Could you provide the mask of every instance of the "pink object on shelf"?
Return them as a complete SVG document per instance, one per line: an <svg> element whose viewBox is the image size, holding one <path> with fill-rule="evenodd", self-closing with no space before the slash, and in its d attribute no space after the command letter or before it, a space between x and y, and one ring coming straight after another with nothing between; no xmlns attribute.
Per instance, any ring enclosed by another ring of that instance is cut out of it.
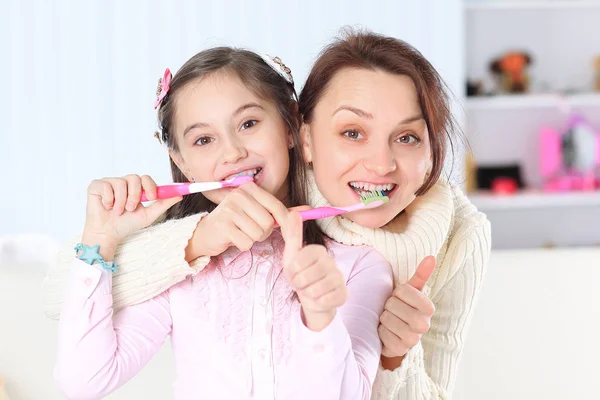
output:
<svg viewBox="0 0 600 400"><path fill-rule="evenodd" d="M518 189L517 183L515 179L506 177L498 177L492 181L491 188L492 192L497 195L506 195L506 194L510 195L516 193Z"/></svg>
<svg viewBox="0 0 600 400"><path fill-rule="evenodd" d="M540 151L541 175L544 180L548 180L560 170L562 163L562 155L560 135L556 130L547 127L541 129L540 136Z"/></svg>
<svg viewBox="0 0 600 400"><path fill-rule="evenodd" d="M568 119L564 133L548 127L540 129L539 140L540 173L543 183L543 190L553 192L576 191L588 191L600 189L600 132L595 131L585 118L578 114L574 114Z"/></svg>

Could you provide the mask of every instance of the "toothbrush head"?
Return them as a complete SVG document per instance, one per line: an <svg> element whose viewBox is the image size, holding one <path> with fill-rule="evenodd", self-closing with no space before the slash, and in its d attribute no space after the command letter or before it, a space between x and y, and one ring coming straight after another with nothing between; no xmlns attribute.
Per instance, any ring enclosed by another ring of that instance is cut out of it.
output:
<svg viewBox="0 0 600 400"><path fill-rule="evenodd" d="M228 187L237 187L243 184L248 182L253 181L253 176L244 175L242 176L238 176L225 181L222 181L222 186L223 188Z"/></svg>
<svg viewBox="0 0 600 400"><path fill-rule="evenodd" d="M360 196L361 201L367 209L378 207L388 202L389 198L381 191L370 191Z"/></svg>

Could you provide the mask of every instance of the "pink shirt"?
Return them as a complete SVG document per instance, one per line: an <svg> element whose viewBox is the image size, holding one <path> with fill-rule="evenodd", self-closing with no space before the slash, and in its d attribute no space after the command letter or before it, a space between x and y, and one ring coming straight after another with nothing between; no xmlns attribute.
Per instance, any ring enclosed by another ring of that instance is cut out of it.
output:
<svg viewBox="0 0 600 400"><path fill-rule="evenodd" d="M329 326L320 332L312 332L301 321L300 307L281 271L282 238L277 231L267 241L255 244L248 253L230 249L212 261L203 271L174 286L162 294L146 302L126 308L114 315L112 308L112 281L110 273L74 259L64 307L60 317L58 356L55 375L64 394L71 399L96 399L107 395L136 375L170 336L176 361L177 377L174 386L175 399L325 399L370 399L371 389L380 359L381 345L377 332L379 317L392 290L392 274L390 266L379 253L368 247L349 247L329 241L329 248L347 281L349 298Z"/></svg>

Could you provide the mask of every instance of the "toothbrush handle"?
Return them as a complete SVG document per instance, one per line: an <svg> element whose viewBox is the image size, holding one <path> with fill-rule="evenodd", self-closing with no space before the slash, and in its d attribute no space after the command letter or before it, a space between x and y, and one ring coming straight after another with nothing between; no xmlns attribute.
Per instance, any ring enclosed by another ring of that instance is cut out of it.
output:
<svg viewBox="0 0 600 400"><path fill-rule="evenodd" d="M186 195L190 193L190 184L171 184L169 185L163 185L157 187L157 199L165 199L180 196ZM141 202L145 202L148 201L145 191L142 191Z"/></svg>
<svg viewBox="0 0 600 400"><path fill-rule="evenodd" d="M341 208L331 207L325 206L327 207L320 207L308 210L300 211L299 213L301 216L303 221L313 220L331 217L346 213L347 211Z"/></svg>
<svg viewBox="0 0 600 400"><path fill-rule="evenodd" d="M349 211L342 208L338 208L325 206L326 207L320 207L301 211L297 212L301 215L303 221L313 220L331 217L343 214ZM279 223L275 222L274 227L279 227Z"/></svg>

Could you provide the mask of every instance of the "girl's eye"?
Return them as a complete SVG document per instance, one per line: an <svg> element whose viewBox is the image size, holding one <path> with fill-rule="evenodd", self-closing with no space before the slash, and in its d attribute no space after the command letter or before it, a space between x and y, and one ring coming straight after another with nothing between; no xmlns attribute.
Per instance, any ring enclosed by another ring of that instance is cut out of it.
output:
<svg viewBox="0 0 600 400"><path fill-rule="evenodd" d="M407 135L402 136L396 140L401 143L408 144L416 143L420 142L420 140L418 136L412 134L409 134Z"/></svg>
<svg viewBox="0 0 600 400"><path fill-rule="evenodd" d="M364 137L359 131L351 129L344 132L343 131L343 135L351 139L355 140L364 138Z"/></svg>
<svg viewBox="0 0 600 400"><path fill-rule="evenodd" d="M204 137L200 137L196 142L197 145L202 146L206 145L214 141L214 139L210 137L206 136L202 136Z"/></svg>
<svg viewBox="0 0 600 400"><path fill-rule="evenodd" d="M243 123L241 129L243 130L248 129L254 126L259 122L255 120L248 120Z"/></svg>

